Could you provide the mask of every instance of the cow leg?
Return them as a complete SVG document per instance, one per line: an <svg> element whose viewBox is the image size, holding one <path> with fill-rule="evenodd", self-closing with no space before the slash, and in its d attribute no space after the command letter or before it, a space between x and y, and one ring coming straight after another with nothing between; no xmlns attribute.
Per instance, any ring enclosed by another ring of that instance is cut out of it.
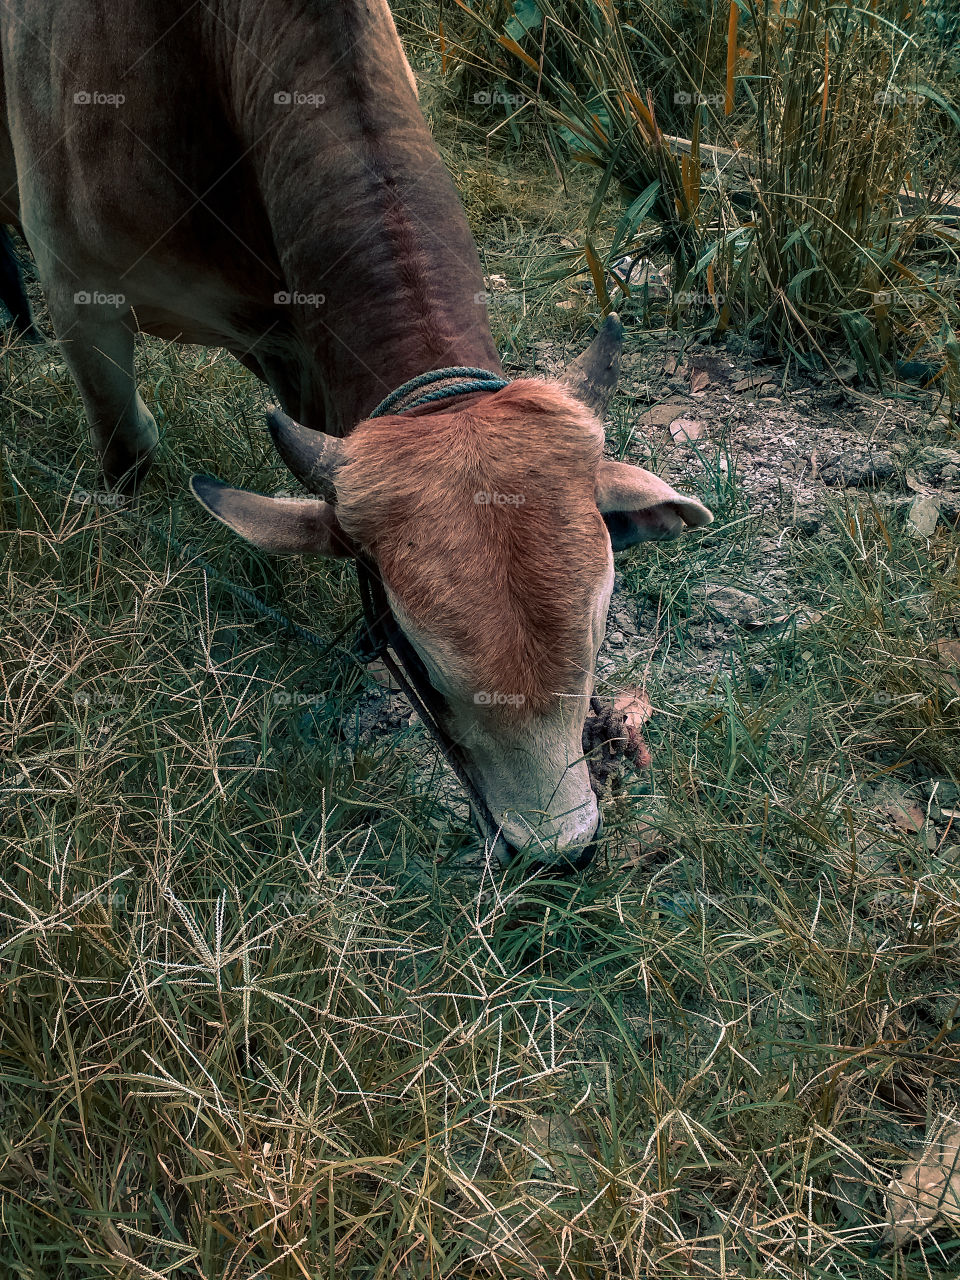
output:
<svg viewBox="0 0 960 1280"><path fill-rule="evenodd" d="M7 229L0 224L0 301L6 308L10 315L14 332L32 343L39 343L43 340L34 323L29 301L24 290L19 262Z"/></svg>
<svg viewBox="0 0 960 1280"><path fill-rule="evenodd" d="M129 495L135 494L148 470L159 439L156 422L136 389L134 361L134 329L131 314L104 313L94 305L80 305L58 296L52 290L47 294L51 318L67 365L79 389L95 447L99 454L105 478L110 487Z"/></svg>

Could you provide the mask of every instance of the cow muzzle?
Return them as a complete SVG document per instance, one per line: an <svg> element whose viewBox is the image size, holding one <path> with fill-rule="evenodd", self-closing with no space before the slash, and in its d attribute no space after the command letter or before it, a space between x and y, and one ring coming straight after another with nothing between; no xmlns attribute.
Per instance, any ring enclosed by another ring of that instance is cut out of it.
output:
<svg viewBox="0 0 960 1280"><path fill-rule="evenodd" d="M585 869L594 858L602 832L602 824L595 798L591 796L589 801L562 819L536 821L533 817L508 813L503 816L500 828L505 860L526 870L562 875Z"/></svg>
<svg viewBox="0 0 960 1280"><path fill-rule="evenodd" d="M538 843L519 848L501 839L504 852L504 858L508 865L521 867L524 872L544 874L561 877L581 872L591 865L600 846L603 833L603 819L599 819L592 838L584 845L571 845L548 852Z"/></svg>

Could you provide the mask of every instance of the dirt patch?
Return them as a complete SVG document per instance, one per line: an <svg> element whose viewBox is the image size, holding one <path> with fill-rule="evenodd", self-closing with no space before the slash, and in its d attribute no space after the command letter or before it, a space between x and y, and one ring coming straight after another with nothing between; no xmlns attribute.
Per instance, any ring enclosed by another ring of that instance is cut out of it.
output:
<svg viewBox="0 0 960 1280"><path fill-rule="evenodd" d="M708 681L727 651L747 631L814 624L820 599L814 583L801 581L790 571L798 541L825 536L835 517L837 496L847 493L852 503L871 502L883 520L906 520L918 493L936 499L939 524L955 524L960 516L960 429L931 398L904 399L917 390L906 383L887 396L846 385L832 374L800 375L762 361L758 345L733 336L724 348L684 349L678 334L628 331L618 396L612 408L626 446L623 457L695 492L714 509L738 549L736 565L718 581L701 578L688 620L682 659L662 658L665 673L683 683ZM606 641L600 654L600 674L609 674L628 659L650 660L657 628L656 610L639 606L618 575ZM537 340L525 371L556 377L575 352L561 341ZM717 491L735 509L716 512Z"/></svg>

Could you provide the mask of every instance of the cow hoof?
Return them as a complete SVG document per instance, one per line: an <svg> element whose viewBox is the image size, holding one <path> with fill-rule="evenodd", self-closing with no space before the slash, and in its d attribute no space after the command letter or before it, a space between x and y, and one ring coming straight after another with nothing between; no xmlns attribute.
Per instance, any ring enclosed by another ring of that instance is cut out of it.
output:
<svg viewBox="0 0 960 1280"><path fill-rule="evenodd" d="M112 444L101 452L101 464L107 488L125 497L133 497L138 493L154 459L159 440L159 433L152 415L145 411L149 422L141 421L136 450L132 450L117 443Z"/></svg>

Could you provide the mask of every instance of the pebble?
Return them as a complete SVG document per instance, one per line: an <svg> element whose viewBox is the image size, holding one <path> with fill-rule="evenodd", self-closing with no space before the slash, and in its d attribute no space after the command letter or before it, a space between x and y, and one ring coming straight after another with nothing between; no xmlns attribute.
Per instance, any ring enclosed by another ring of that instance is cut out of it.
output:
<svg viewBox="0 0 960 1280"><path fill-rule="evenodd" d="M842 485L849 487L880 484L895 477L897 473L897 459L891 450L871 450L867 451L854 449L844 452L821 468L821 477L825 483Z"/></svg>
<svg viewBox="0 0 960 1280"><path fill-rule="evenodd" d="M710 608L719 615L748 629L754 629L765 626L767 607L760 598L737 588L723 586L707 588L706 601Z"/></svg>
<svg viewBox="0 0 960 1280"><path fill-rule="evenodd" d="M907 484L911 489L920 490L925 488L954 487L955 479L960 472L960 452L948 448L929 447L920 450L908 467L906 474Z"/></svg>
<svg viewBox="0 0 960 1280"><path fill-rule="evenodd" d="M929 538L935 530L940 514L940 503L938 498L922 495L913 500L907 518L907 523L912 532L920 537Z"/></svg>

